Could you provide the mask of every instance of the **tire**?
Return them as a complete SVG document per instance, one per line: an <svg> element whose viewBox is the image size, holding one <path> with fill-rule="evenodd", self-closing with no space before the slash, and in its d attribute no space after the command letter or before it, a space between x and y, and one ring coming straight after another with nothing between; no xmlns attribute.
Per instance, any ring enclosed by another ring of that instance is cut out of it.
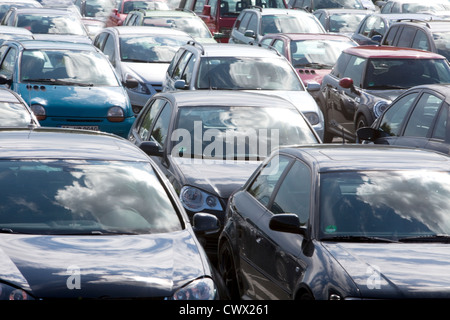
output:
<svg viewBox="0 0 450 320"><path fill-rule="evenodd" d="M367 120L365 116L364 115L359 115L355 124L355 131L356 131L360 128L364 127L368 127L369 125Z"/></svg>
<svg viewBox="0 0 450 320"><path fill-rule="evenodd" d="M240 297L236 272L232 250L230 244L226 241L222 243L219 249L219 257L218 268L228 294L228 298L232 300L240 300Z"/></svg>

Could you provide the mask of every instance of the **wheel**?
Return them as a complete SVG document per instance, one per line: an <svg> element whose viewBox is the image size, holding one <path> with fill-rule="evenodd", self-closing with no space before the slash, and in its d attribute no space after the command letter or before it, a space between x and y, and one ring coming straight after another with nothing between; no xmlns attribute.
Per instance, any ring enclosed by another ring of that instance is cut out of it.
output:
<svg viewBox="0 0 450 320"><path fill-rule="evenodd" d="M367 120L364 115L359 115L361 116L358 116L355 126L355 129L358 130L360 128L364 127L368 127L369 125Z"/></svg>
<svg viewBox="0 0 450 320"><path fill-rule="evenodd" d="M219 261L218 265L220 274L223 280L228 293L228 297L233 300L239 300L240 298L239 290L234 261L232 253L232 249L226 240L219 249L219 258L218 256Z"/></svg>

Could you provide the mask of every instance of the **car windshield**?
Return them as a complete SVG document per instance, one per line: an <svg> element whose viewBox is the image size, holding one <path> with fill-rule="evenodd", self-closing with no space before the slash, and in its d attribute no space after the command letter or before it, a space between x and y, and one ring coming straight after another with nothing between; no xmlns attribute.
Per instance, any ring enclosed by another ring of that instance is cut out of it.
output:
<svg viewBox="0 0 450 320"><path fill-rule="evenodd" d="M294 108L285 108L281 106L271 107L249 107L205 106L203 107L183 107L179 109L175 130L172 135L172 142L174 146L171 148L173 156L227 160L261 160L270 154L272 150L280 146L318 143L312 130L298 111Z"/></svg>
<svg viewBox="0 0 450 320"><path fill-rule="evenodd" d="M443 32L437 32L433 33L433 38L437 49L437 53L442 55L447 58L450 62L450 29L449 31Z"/></svg>
<svg viewBox="0 0 450 320"><path fill-rule="evenodd" d="M290 15L287 14L283 15L266 15L262 16L261 25L262 34L264 35L270 33L324 33L320 23L313 15L301 15L301 16L293 14Z"/></svg>
<svg viewBox="0 0 450 320"><path fill-rule="evenodd" d="M315 10L325 8L343 8L364 9L364 8L361 1L356 0L317 0L315 3Z"/></svg>
<svg viewBox="0 0 450 320"><path fill-rule="evenodd" d="M341 14L334 14L330 16L329 21L329 31L337 33L352 33L356 30L359 25L361 21L366 15L366 14L345 13Z"/></svg>
<svg viewBox="0 0 450 320"><path fill-rule="evenodd" d="M142 1L130 0L132 1L128 1L124 2L123 7L123 12L121 13L127 14L134 10L169 10L169 7L167 3L163 1Z"/></svg>
<svg viewBox="0 0 450 320"><path fill-rule="evenodd" d="M404 89L423 84L442 83L450 83L450 69L448 63L445 59L370 59L367 66L365 80L363 86L367 89L381 90L386 89Z"/></svg>
<svg viewBox="0 0 450 320"><path fill-rule="evenodd" d="M205 58L201 59L196 85L196 89L212 89L247 90L272 90L303 91L304 89L295 71L287 61L283 58L264 58L242 57L215 57L213 58Z"/></svg>
<svg viewBox="0 0 450 320"><path fill-rule="evenodd" d="M63 50L25 50L22 55L20 68L20 82L33 82L50 83L55 85L100 86L120 86L113 69L103 54L93 51Z"/></svg>
<svg viewBox="0 0 450 320"><path fill-rule="evenodd" d="M0 231L37 234L103 234L126 233L159 233L180 230L182 226L178 215L171 202L167 193L149 163L139 162L78 160L1 160L0 165L0 191L2 195L0 206Z"/></svg>
<svg viewBox="0 0 450 320"><path fill-rule="evenodd" d="M76 35L80 35L87 36L87 33L80 19L75 14L69 15L56 15L34 14L22 14L17 16L17 21L16 26L25 28L29 30L35 34L57 34Z"/></svg>
<svg viewBox="0 0 450 320"><path fill-rule="evenodd" d="M431 11L446 11L450 10L450 4L442 3L407 3L402 5L402 12L405 13L415 13Z"/></svg>
<svg viewBox="0 0 450 320"><path fill-rule="evenodd" d="M172 28L183 31L195 38L207 38L212 36L208 28L199 17L194 16L190 17L183 16L183 17L170 16L164 17L158 16L153 17L145 17L143 21L143 26L151 26Z"/></svg>
<svg viewBox="0 0 450 320"><path fill-rule="evenodd" d="M35 2L9 2L8 0L8 2L0 4L0 19L3 18L3 17L5 14L12 6L18 8L32 8L41 7L41 6L37 1Z"/></svg>
<svg viewBox="0 0 450 320"><path fill-rule="evenodd" d="M87 17L105 18L108 17L111 11L114 7L115 3L113 0L88 0L90 1L86 1L84 5L81 6L84 8L83 14Z"/></svg>
<svg viewBox="0 0 450 320"><path fill-rule="evenodd" d="M332 239L355 237L374 237L395 240L428 238L435 235L450 235L450 204L448 200L450 196L450 173L422 170L407 170L403 171L390 171L338 172L322 174L320 178L320 237Z"/></svg>
<svg viewBox="0 0 450 320"><path fill-rule="evenodd" d="M269 0L271 1L263 0L229 0L227 1L221 1L220 6L220 16L223 17L231 17L229 16L237 17L243 9L249 8L253 6L268 8L287 8L283 0ZM211 8L211 12L213 12L213 8ZM209 2L214 4L216 2Z"/></svg>
<svg viewBox="0 0 450 320"><path fill-rule="evenodd" d="M352 46L357 46L354 42L349 39L348 41L336 40L319 40L307 40L291 41L291 50L292 64L296 67L314 67L318 69L322 68L325 69L331 69L343 50Z"/></svg>
<svg viewBox="0 0 450 320"><path fill-rule="evenodd" d="M177 36L161 35L153 35L138 34L134 35L126 35L120 37L120 44L121 60L125 62L162 63L170 63L178 48L189 40L191 40L191 38L187 36L186 37L178 35Z"/></svg>
<svg viewBox="0 0 450 320"><path fill-rule="evenodd" d="M0 127L10 127L23 126L25 127L30 124L32 119L30 114L23 105L18 103L0 102Z"/></svg>

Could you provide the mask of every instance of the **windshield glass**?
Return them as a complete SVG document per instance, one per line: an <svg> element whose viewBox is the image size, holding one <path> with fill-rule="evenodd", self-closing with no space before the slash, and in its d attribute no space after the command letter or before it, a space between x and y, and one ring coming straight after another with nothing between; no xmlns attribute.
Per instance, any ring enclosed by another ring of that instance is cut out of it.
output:
<svg viewBox="0 0 450 320"><path fill-rule="evenodd" d="M131 1L125 1L123 4L123 9L122 13L127 14L134 10L169 10L169 7L167 3L163 1L138 1L135 0Z"/></svg>
<svg viewBox="0 0 450 320"><path fill-rule="evenodd" d="M357 44L349 39L348 41L336 40L307 40L291 41L291 50L292 64L296 67L313 67L318 68L331 69L344 49L353 46Z"/></svg>
<svg viewBox="0 0 450 320"><path fill-rule="evenodd" d="M423 84L440 83L450 83L450 68L446 59L370 59L367 66L364 84L364 88L369 89L380 89L395 88L404 89Z"/></svg>
<svg viewBox="0 0 450 320"><path fill-rule="evenodd" d="M30 124L32 119L30 114L23 105L16 103L0 102L0 127L10 127L23 126L25 127Z"/></svg>
<svg viewBox="0 0 450 320"><path fill-rule="evenodd" d="M448 200L450 196L450 172L416 171L379 172L374 171L331 173L322 174L320 180L320 238L343 236L365 236L386 238L395 240L411 237L428 236L437 234L450 236L450 204Z"/></svg>
<svg viewBox="0 0 450 320"><path fill-rule="evenodd" d="M101 53L93 51L61 50L25 50L22 55L20 69L20 82L46 82L58 85L103 86L120 86L113 69L105 56Z"/></svg>
<svg viewBox="0 0 450 320"><path fill-rule="evenodd" d="M60 34L83 35L87 35L86 29L83 26L82 22L75 14L71 15L53 15L31 14L24 14L18 16L16 26L25 28L29 30L35 34Z"/></svg>
<svg viewBox="0 0 450 320"><path fill-rule="evenodd" d="M237 17L243 9L250 8L253 6L256 6L266 8L286 8L285 2L282 0L269 0L271 1L263 0L229 0L227 1L221 1L220 8L220 16L223 17L231 17L229 16ZM211 1L208 3L212 3Z"/></svg>
<svg viewBox="0 0 450 320"><path fill-rule="evenodd" d="M236 57L216 57L212 58L205 58L201 59L199 71L197 78L196 89L222 89L245 90L270 90L303 91L304 89L295 71L287 61L283 58L278 59L268 58Z"/></svg>
<svg viewBox="0 0 450 320"><path fill-rule="evenodd" d="M437 49L437 53L442 55L445 56L450 62L450 31L445 31L447 32L437 32L433 33L433 38Z"/></svg>
<svg viewBox="0 0 450 320"><path fill-rule="evenodd" d="M168 16L166 17L156 16L154 17L145 17L143 21L143 26L151 26L173 28L178 30L183 31L195 38L205 38L212 37L211 33L207 27L199 17L185 17Z"/></svg>
<svg viewBox="0 0 450 320"><path fill-rule="evenodd" d="M360 9L364 9L364 8L361 1L357 0L335 0L331 1L325 0L318 0L320 1L316 1L314 10L315 9L330 8L345 8Z"/></svg>
<svg viewBox="0 0 450 320"><path fill-rule="evenodd" d="M294 108L290 109L279 106L269 108L259 107L222 107L218 106L206 107L184 107L180 108L172 140L174 145L171 150L174 156L201 158L209 158L221 160L240 159L260 160L269 155L272 150L287 145L317 143L317 140L307 123L298 111Z"/></svg>
<svg viewBox="0 0 450 320"><path fill-rule="evenodd" d="M329 31L339 33L351 33L355 32L361 21L367 14L362 14L348 13L346 14L336 14L330 15L329 22Z"/></svg>
<svg viewBox="0 0 450 320"><path fill-rule="evenodd" d="M285 14L287 15L266 15L262 16L261 25L262 34L264 35L268 33L324 33L320 23L313 15L301 15L301 16L293 14L291 15Z"/></svg>
<svg viewBox="0 0 450 320"><path fill-rule="evenodd" d="M163 36L152 35L138 34L136 35L120 36L120 44L121 60L125 62L141 62L145 63L149 62L160 63L170 63L178 48L192 39L187 36L185 37L179 35L175 36L161 35Z"/></svg>
<svg viewBox="0 0 450 320"><path fill-rule="evenodd" d="M30 233L35 234L89 234L126 233L156 233L180 230L181 222L167 194L149 163L137 162L54 160L25 161L3 160L0 164L0 184L2 199L0 206L0 227L2 231Z"/></svg>

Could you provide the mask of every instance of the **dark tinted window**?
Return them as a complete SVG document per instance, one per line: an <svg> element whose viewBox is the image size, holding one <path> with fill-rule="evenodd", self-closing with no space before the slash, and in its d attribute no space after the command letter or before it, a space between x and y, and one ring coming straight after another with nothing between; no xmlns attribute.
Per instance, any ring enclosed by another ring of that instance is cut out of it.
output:
<svg viewBox="0 0 450 320"><path fill-rule="evenodd" d="M419 100L410 117L407 125L405 129L404 135L406 136L427 137L430 131L432 123L436 116L438 112L443 100L436 96L432 95L428 93L424 93Z"/></svg>
<svg viewBox="0 0 450 320"><path fill-rule="evenodd" d="M404 120L406 115L410 109L414 101L417 97L419 93L415 92L407 95L403 97L397 101L390 107L386 110L382 117L382 120L380 124L380 128L385 132L392 136L397 136L400 134L401 126Z"/></svg>
<svg viewBox="0 0 450 320"><path fill-rule="evenodd" d="M411 47L414 36L415 36L416 30L415 28L409 28L405 27L402 32L397 44L398 47Z"/></svg>

